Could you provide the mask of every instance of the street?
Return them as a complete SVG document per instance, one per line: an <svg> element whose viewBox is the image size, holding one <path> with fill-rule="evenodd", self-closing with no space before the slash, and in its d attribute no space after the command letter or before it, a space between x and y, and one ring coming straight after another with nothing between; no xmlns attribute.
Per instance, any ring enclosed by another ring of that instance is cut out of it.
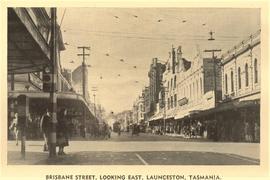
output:
<svg viewBox="0 0 270 180"><path fill-rule="evenodd" d="M48 159L48 152L42 152L43 145L43 141L26 141L26 159L22 160L20 157L20 143L17 147L14 141L8 141L8 164L15 165L13 164L23 165L27 164L44 165L50 164L53 165L57 164L58 165L259 165L259 144L255 143L236 143L212 142L200 139L186 139L179 137L164 136L141 133L139 136L131 136L131 134L123 133L119 136L113 133L112 138L108 140L94 139L86 140L79 138L74 138L70 140L69 145L64 151L68 154L63 156L58 156L54 159Z"/></svg>

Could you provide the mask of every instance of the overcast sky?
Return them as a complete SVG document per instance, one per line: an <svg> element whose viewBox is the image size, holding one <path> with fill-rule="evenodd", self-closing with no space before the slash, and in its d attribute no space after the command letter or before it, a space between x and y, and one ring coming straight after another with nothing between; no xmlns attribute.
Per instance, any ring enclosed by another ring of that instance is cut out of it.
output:
<svg viewBox="0 0 270 180"><path fill-rule="evenodd" d="M260 29L260 9L229 9L213 8L209 9L195 8L90 8L66 8L65 14L61 26L64 42L68 43L66 50L62 52L61 56L62 66L69 69L74 69L81 64L82 59L76 55L81 52L77 49L77 46L91 46L90 57L87 57L87 64L92 65L89 69L89 89L92 100L93 100L91 89L94 86L98 88L97 97L97 101L103 105L107 112L113 111L118 112L132 108L132 104L141 92L144 85L148 85L149 80L147 75L152 59L156 57L163 61L167 61L169 52L172 46L176 47L181 45L183 54L185 58L191 61L200 49L200 51L211 48L220 48L224 52L244 39L248 36ZM60 24L64 13L64 8L58 8L58 20ZM215 41L207 41L211 29L214 33ZM73 61L76 63L69 63Z"/></svg>

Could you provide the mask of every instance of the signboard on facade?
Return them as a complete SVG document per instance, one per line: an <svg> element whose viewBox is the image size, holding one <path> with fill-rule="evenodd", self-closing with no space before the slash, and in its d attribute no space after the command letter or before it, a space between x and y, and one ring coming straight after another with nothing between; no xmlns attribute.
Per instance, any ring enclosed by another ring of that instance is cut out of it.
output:
<svg viewBox="0 0 270 180"><path fill-rule="evenodd" d="M188 99L185 97L183 98L178 101L179 106L182 106L188 103Z"/></svg>
<svg viewBox="0 0 270 180"><path fill-rule="evenodd" d="M41 79L36 75L32 73L30 73L28 74L29 78L29 82L36 87L41 90L42 90L43 83Z"/></svg>

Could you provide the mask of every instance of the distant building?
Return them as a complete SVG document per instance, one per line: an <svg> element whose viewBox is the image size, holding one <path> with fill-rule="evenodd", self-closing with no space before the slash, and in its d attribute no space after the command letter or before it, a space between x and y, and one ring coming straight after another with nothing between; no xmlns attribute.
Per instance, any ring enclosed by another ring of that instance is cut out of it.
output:
<svg viewBox="0 0 270 180"><path fill-rule="evenodd" d="M72 84L75 92L79 94L83 95L83 66L81 65L79 66L74 70L73 69L72 76ZM87 97L85 97L88 102L90 102L90 98L88 90L88 70L85 66L84 68L85 72L85 85L84 89L86 94L84 95Z"/></svg>
<svg viewBox="0 0 270 180"><path fill-rule="evenodd" d="M152 61L152 65L151 63L150 69L148 73L149 81L149 93L150 105L150 109L146 106L147 108L145 112L148 117L152 116L155 112L157 107L156 106L156 105L159 101L159 92L160 92L162 88L162 84L163 74L165 70L166 66L160 62L159 63L157 58L153 58Z"/></svg>
<svg viewBox="0 0 270 180"><path fill-rule="evenodd" d="M145 113L144 100L143 96L139 96L134 103L133 108L133 124L144 124L145 122Z"/></svg>
<svg viewBox="0 0 270 180"><path fill-rule="evenodd" d="M129 128L132 123L132 118L133 120L132 110L127 110L123 111L115 115L115 120L120 123L121 127L122 130L125 131L129 130Z"/></svg>

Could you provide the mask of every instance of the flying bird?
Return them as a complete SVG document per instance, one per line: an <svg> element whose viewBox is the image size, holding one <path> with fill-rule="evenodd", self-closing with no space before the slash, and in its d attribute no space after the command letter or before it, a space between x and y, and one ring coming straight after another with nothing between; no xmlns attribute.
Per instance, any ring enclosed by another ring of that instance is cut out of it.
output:
<svg viewBox="0 0 270 180"><path fill-rule="evenodd" d="M120 59L121 62L124 62L124 59Z"/></svg>
<svg viewBox="0 0 270 180"><path fill-rule="evenodd" d="M156 22L161 22L163 20L161 19L160 19Z"/></svg>
<svg viewBox="0 0 270 180"><path fill-rule="evenodd" d="M122 75L118 74L119 77Z"/></svg>
<svg viewBox="0 0 270 180"><path fill-rule="evenodd" d="M138 16L137 15L133 15L133 17L138 18Z"/></svg>
<svg viewBox="0 0 270 180"><path fill-rule="evenodd" d="M181 21L184 23L187 21L185 20Z"/></svg>
<svg viewBox="0 0 270 180"><path fill-rule="evenodd" d="M70 60L70 63L74 63L73 59L71 62Z"/></svg>
<svg viewBox="0 0 270 180"><path fill-rule="evenodd" d="M107 53L104 55L109 56L109 54Z"/></svg>
<svg viewBox="0 0 270 180"><path fill-rule="evenodd" d="M113 16L118 19L120 17L117 16Z"/></svg>
<svg viewBox="0 0 270 180"><path fill-rule="evenodd" d="M133 66L133 68L137 68L137 66Z"/></svg>
<svg viewBox="0 0 270 180"><path fill-rule="evenodd" d="M100 75L100 79L103 79L102 75L101 77Z"/></svg>
<svg viewBox="0 0 270 180"><path fill-rule="evenodd" d="M207 25L205 24L205 23L201 25L203 26Z"/></svg>

